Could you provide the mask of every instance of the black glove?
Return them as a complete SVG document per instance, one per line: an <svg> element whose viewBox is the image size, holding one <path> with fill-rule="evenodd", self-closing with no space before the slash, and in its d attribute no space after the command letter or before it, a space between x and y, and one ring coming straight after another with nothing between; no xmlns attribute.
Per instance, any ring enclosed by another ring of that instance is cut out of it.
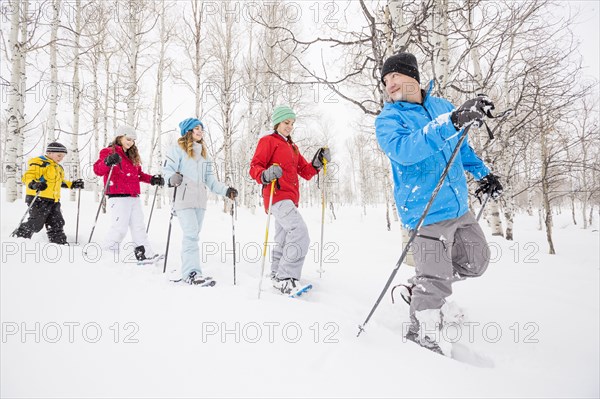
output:
<svg viewBox="0 0 600 399"><path fill-rule="evenodd" d="M153 185L158 185L162 187L164 184L164 179L160 174L159 176L158 174L151 177L150 184Z"/></svg>
<svg viewBox="0 0 600 399"><path fill-rule="evenodd" d="M169 179L169 186L172 187L177 187L181 185L183 181L183 175L178 172L174 173Z"/></svg>
<svg viewBox="0 0 600 399"><path fill-rule="evenodd" d="M264 184L268 184L272 181L281 177L283 173L282 168L278 165L271 165L270 167L263 171L261 177L262 181Z"/></svg>
<svg viewBox="0 0 600 399"><path fill-rule="evenodd" d="M482 123L483 117L489 115L490 111L494 109L495 107L492 101L486 96L480 93L476 98L468 100L457 109L453 111L450 118L456 130L460 130L468 125L474 124L478 128Z"/></svg>
<svg viewBox="0 0 600 399"><path fill-rule="evenodd" d="M312 164L315 169L319 170L323 167L324 161L323 163L324 158L329 164L331 157L329 148L325 147L323 147L318 150L317 151L314 156L312 162Z"/></svg>
<svg viewBox="0 0 600 399"><path fill-rule="evenodd" d="M71 189L84 189L84 181L81 179L77 179L72 182Z"/></svg>
<svg viewBox="0 0 600 399"><path fill-rule="evenodd" d="M475 192L475 194L481 203L481 197L484 193L488 195L495 200L501 196L503 191L503 188L497 176L490 173L480 180L478 181L479 187Z"/></svg>
<svg viewBox="0 0 600 399"><path fill-rule="evenodd" d="M227 197L231 199L235 199L238 195L238 191L235 188L231 187L230 187L227 189L226 196Z"/></svg>
<svg viewBox="0 0 600 399"><path fill-rule="evenodd" d="M111 166L119 164L121 161L121 157L119 154L115 153L113 153L106 157L104 161L106 165L110 167Z"/></svg>
<svg viewBox="0 0 600 399"><path fill-rule="evenodd" d="M29 188L36 191L44 191L48 186L46 182L42 181L37 182L39 181L32 180L28 185Z"/></svg>

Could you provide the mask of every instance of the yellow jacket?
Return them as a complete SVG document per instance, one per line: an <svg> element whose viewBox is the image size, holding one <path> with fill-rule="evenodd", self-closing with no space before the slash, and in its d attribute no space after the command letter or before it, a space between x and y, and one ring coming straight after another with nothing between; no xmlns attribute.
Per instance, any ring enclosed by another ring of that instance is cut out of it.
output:
<svg viewBox="0 0 600 399"><path fill-rule="evenodd" d="M71 188L72 183L69 181L64 179L64 169L60 164L45 156L41 156L30 159L28 162L28 168L23 175L22 180L26 187L26 195L36 196L36 191L29 188L28 186L31 181L45 181L47 185L46 189L40 192L40 197L50 199L57 203L60 199L60 194L61 187L67 188Z"/></svg>

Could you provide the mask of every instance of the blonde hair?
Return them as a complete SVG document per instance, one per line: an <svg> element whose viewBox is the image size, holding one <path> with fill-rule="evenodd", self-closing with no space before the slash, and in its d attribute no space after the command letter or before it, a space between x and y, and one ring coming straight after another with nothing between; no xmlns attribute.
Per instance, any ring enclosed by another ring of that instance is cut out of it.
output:
<svg viewBox="0 0 600 399"><path fill-rule="evenodd" d="M183 136L178 139L177 142L179 146L190 158L194 158L194 151L193 146L194 142L193 135L192 131L190 130ZM203 139L198 142L202 145L201 156L206 159L207 157L207 152L205 143Z"/></svg>
<svg viewBox="0 0 600 399"><path fill-rule="evenodd" d="M135 144L135 142L128 150L124 150L125 155L131 160L133 164L137 166L141 165L141 156L140 158L139 152ZM122 147L121 140L124 136L122 134L121 136L117 136L114 140L114 141L109 145L115 147L113 146L118 145Z"/></svg>

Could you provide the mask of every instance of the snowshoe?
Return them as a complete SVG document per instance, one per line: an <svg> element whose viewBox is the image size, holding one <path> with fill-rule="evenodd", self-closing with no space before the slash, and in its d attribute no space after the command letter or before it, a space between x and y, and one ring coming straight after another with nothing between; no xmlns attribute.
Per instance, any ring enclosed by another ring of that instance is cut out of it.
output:
<svg viewBox="0 0 600 399"><path fill-rule="evenodd" d="M188 284L192 285L205 286L212 286L216 285L216 281L211 278L213 277L204 277L193 270L183 281Z"/></svg>
<svg viewBox="0 0 600 399"><path fill-rule="evenodd" d="M418 333L409 330L405 337L407 339L421 346L422 347L441 355L445 355L444 354L440 346L434 341L427 336L426 335L420 338Z"/></svg>

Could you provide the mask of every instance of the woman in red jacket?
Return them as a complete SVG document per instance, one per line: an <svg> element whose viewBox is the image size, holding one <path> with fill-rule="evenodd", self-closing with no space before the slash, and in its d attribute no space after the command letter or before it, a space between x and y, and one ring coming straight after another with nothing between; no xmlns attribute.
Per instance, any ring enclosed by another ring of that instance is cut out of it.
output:
<svg viewBox="0 0 600 399"><path fill-rule="evenodd" d="M256 150L251 162L250 176L263 186L263 195L266 212L268 212L271 182L277 179L271 208L271 212L275 219L275 235L274 240L276 244L272 252L271 275L273 286L284 294L289 294L299 286L298 281L301 275L302 268L310 243L307 227L297 209L299 200L299 184L298 175L308 180L318 173L323 165L323 159L330 161L329 149L320 148L315 155L311 163L307 162L293 142L291 135L296 116L292 109L286 106L275 107L272 117L274 132L261 138L258 143Z"/></svg>
<svg viewBox="0 0 600 399"><path fill-rule="evenodd" d="M151 260L158 257L151 248L145 229L144 220L140 197L140 181L154 185L164 185L164 179L159 175L150 176L142 171L139 153L135 143L137 136L134 128L127 126L119 126L116 131L116 137L109 147L105 148L100 151L99 159L94 163L94 171L96 175L104 177L105 185L112 167L111 179L107 189L108 205L111 212L111 225L106 236L104 248L118 251L120 243L126 234L129 227L131 233L131 237L135 246L134 251L137 261Z"/></svg>

